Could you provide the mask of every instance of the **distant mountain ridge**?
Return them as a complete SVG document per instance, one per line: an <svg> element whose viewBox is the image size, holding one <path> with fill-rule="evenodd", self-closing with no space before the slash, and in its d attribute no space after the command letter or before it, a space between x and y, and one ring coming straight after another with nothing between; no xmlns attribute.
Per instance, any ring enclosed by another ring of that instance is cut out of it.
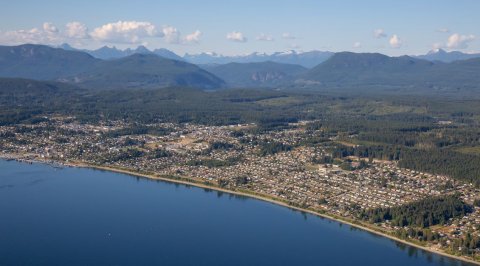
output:
<svg viewBox="0 0 480 266"><path fill-rule="evenodd" d="M95 50L77 49L65 43L57 47L67 50L83 51L99 59L115 59L129 56L136 53L145 54L155 54L167 58L181 61L185 61L199 65L225 64L232 63L246 63L267 62L269 61L279 63L300 65L307 68L312 68L325 61L332 56L334 52L316 50L305 52L298 52L293 50L282 52L276 52L272 54L260 53L256 52L244 55L226 56L212 52L205 52L197 54L187 54L180 56L167 49L163 48L151 50L141 45L134 49L130 48L122 50L115 47L104 46ZM476 58L480 57L480 53L465 53L458 51L446 51L442 49L434 49L423 55L413 55L409 57L431 61L451 62Z"/></svg>
<svg viewBox="0 0 480 266"><path fill-rule="evenodd" d="M245 55L231 56L226 56L215 53L186 54L182 57L167 49L163 48L151 50L141 45L134 49L128 48L124 50L113 47L104 46L95 50L79 49L74 48L65 43L57 47L67 50L82 51L87 53L98 59L103 59L107 60L120 58L132 55L136 53L143 54L155 54L167 58L182 61L186 61L197 65L239 63L248 63L265 62L269 61L278 63L293 64L300 65L307 68L314 67L327 59L335 53L326 51L320 51L298 52L292 50L284 52L276 52L272 54L260 53L253 53Z"/></svg>
<svg viewBox="0 0 480 266"><path fill-rule="evenodd" d="M435 88L439 89L444 88L478 88L480 83L480 58L477 58L449 63L445 63L438 61L433 62L408 56L392 57L376 53L360 53L342 52L336 54L326 61L310 70L297 81L297 83L308 84L314 84L320 86L381 86L386 87L397 86L419 88Z"/></svg>
<svg viewBox="0 0 480 266"><path fill-rule="evenodd" d="M272 54L258 53L253 53L242 56L225 56L214 53L186 54L183 58L187 61L196 64L217 64L240 63L254 63L271 61L276 63L291 64L299 65L308 68L313 67L323 62L333 55L333 52L323 51L297 52L292 50L285 52L277 52Z"/></svg>
<svg viewBox="0 0 480 266"><path fill-rule="evenodd" d="M167 49L162 48L156 49L152 51L142 45L139 46L135 49L128 48L124 50L121 50L115 47L104 46L95 50L77 49L72 47L68 44L64 43L58 47L66 50L77 51L81 51L89 54L96 58L105 60L116 59L129 56L135 54L154 54L165 58L174 60L183 61L184 59L173 52Z"/></svg>
<svg viewBox="0 0 480 266"><path fill-rule="evenodd" d="M94 87L110 89L121 88L153 88L175 86L181 86L194 87L204 89L216 89L225 85L223 80L195 65L186 62L169 59L152 54L133 54L133 55L117 59L107 60L101 62L91 69L63 80L86 87Z"/></svg>
<svg viewBox="0 0 480 266"><path fill-rule="evenodd" d="M268 61L266 62L244 63L231 63L219 65L202 65L201 67L221 78L231 87L269 87L280 86L291 83L301 74L307 71L307 69L299 65L289 64L285 64Z"/></svg>
<svg viewBox="0 0 480 266"><path fill-rule="evenodd" d="M429 52L425 55L414 56L415 58L428 60L431 61L436 61L447 62L447 63L455 61L471 59L480 57L480 53L475 53L471 54L467 53L463 53L459 51L454 51L448 52L442 49L436 49Z"/></svg>
<svg viewBox="0 0 480 266"><path fill-rule="evenodd" d="M26 44L17 46L0 46L0 77L55 81L60 81L86 88L98 89L133 88L146 88L150 89L171 86L184 86L202 89L215 89L227 87L268 87L283 88L306 87L313 88L317 87L338 88L342 87L357 88L377 87L381 89L390 88L399 88L447 90L480 88L480 57L446 63L438 60L431 61L409 56L392 57L377 53L363 53L343 52L335 53L321 63L310 69L298 65L268 61L244 63L211 64L198 66L185 61L170 59L156 54L141 46L133 51L131 55L115 59L103 60L81 51L66 46L62 49L41 45ZM300 55L293 52L276 56L296 56ZM270 56L262 54L254 57L268 58ZM104 51L114 52L118 50L108 48Z"/></svg>
<svg viewBox="0 0 480 266"><path fill-rule="evenodd" d="M111 60L104 60L98 59L84 52L76 50L68 50L41 45L26 44L18 46L0 46L0 77L9 78L19 78L39 80L60 81L86 87L100 89L128 88L132 87L141 88L156 88L170 86L186 86L204 89L213 89L223 87L225 82L219 78L195 65L182 61L174 60L152 54L135 53L129 56Z"/></svg>
<svg viewBox="0 0 480 266"><path fill-rule="evenodd" d="M0 77L25 78L41 80L52 80L62 76L72 75L79 72L85 71L100 61L92 56L82 52L76 51L68 51L63 49L50 47L42 45L25 44L17 46L0 46Z"/></svg>

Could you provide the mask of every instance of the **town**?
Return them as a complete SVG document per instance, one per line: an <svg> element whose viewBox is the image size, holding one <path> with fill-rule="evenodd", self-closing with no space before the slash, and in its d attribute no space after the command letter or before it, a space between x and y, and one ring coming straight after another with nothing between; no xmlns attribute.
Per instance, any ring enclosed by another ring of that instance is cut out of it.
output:
<svg viewBox="0 0 480 266"><path fill-rule="evenodd" d="M375 160L366 161L358 157L333 158L331 150L338 142L338 136L325 136L321 128L309 127L314 121L304 121L289 124L287 128L261 132L255 131L256 124L243 124L223 126L210 126L191 124L158 123L141 125L118 121L81 124L72 117L46 117L36 124L20 124L0 127L0 156L9 159L55 163L73 166L77 165L100 166L174 180L181 180L268 198L299 208L357 223L393 235L411 228L391 224L390 221L370 222L359 218L360 213L365 210L396 207L428 198L456 194L466 203L472 206L472 211L462 216L450 218L447 223L430 227L431 231L439 236L433 241L422 241L421 237L410 234L406 238L433 249L456 253L464 249L460 244L466 236L480 238L480 207L475 207L480 190L472 184L461 182L445 176L431 174L398 167L396 161ZM475 246L467 252L474 256L480 251Z"/></svg>

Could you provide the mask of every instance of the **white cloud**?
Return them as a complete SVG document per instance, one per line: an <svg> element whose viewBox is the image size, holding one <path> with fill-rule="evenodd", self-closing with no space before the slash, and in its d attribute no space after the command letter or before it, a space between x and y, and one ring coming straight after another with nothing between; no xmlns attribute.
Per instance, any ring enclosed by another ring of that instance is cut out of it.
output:
<svg viewBox="0 0 480 266"><path fill-rule="evenodd" d="M88 29L85 24L83 24L79 22L73 21L75 22L70 22L66 24L65 29L65 36L76 39L84 39L89 38Z"/></svg>
<svg viewBox="0 0 480 266"><path fill-rule="evenodd" d="M360 42L356 42L353 44L353 48L361 48L361 46L362 46Z"/></svg>
<svg viewBox="0 0 480 266"><path fill-rule="evenodd" d="M186 35L185 39L185 42L190 43L198 43L202 34L202 32L198 30L196 30L196 31L190 34Z"/></svg>
<svg viewBox="0 0 480 266"><path fill-rule="evenodd" d="M247 40L247 39L243 34L243 33L236 31L235 31L228 33L226 36L227 39L232 41L239 42L246 42Z"/></svg>
<svg viewBox="0 0 480 266"><path fill-rule="evenodd" d="M88 38L88 33L86 27L82 24L75 22L68 23L65 28L65 31L60 31L54 24L47 22L43 23L41 28L34 28L27 30L16 30L0 33L0 43L10 45L16 45L28 43L38 44L53 45L57 45L63 42L73 41L77 44L79 44L78 40L81 38ZM82 25L84 28L82 32Z"/></svg>
<svg viewBox="0 0 480 266"><path fill-rule="evenodd" d="M447 28L440 28L436 30L438 31L437 32L447 33L451 31Z"/></svg>
<svg viewBox="0 0 480 266"><path fill-rule="evenodd" d="M114 43L138 43L142 42L142 39L148 37L164 37L164 31L158 31L156 27L152 23L148 22L128 21L118 21L118 22L106 24L93 30L90 35L95 39L99 41Z"/></svg>
<svg viewBox="0 0 480 266"><path fill-rule="evenodd" d="M395 34L389 39L389 43L392 48L400 48L403 44L402 40Z"/></svg>
<svg viewBox="0 0 480 266"><path fill-rule="evenodd" d="M274 41L274 39L271 35L267 35L263 33L261 33L256 39L256 40L261 41Z"/></svg>
<svg viewBox="0 0 480 266"><path fill-rule="evenodd" d="M27 43L38 43L42 42L41 38L43 37L39 34L40 30L36 28L33 28L29 30L19 30L2 32L1 37L0 35L0 40L2 44L13 45Z"/></svg>
<svg viewBox="0 0 480 266"><path fill-rule="evenodd" d="M387 37L387 35L384 31L383 29L375 29L373 33L374 37L378 39Z"/></svg>
<svg viewBox="0 0 480 266"><path fill-rule="evenodd" d="M296 39L296 37L291 34L292 33L286 32L282 34L282 38L285 39Z"/></svg>
<svg viewBox="0 0 480 266"><path fill-rule="evenodd" d="M475 36L471 34L469 35L461 35L457 33L453 34L448 38L446 45L447 48L454 49L464 49L468 48L468 43L473 41L474 39L475 41Z"/></svg>
<svg viewBox="0 0 480 266"><path fill-rule="evenodd" d="M177 29L177 28L170 26L164 26L162 30L163 34L165 38L166 42L174 44L176 44L180 43L180 33Z"/></svg>
<svg viewBox="0 0 480 266"><path fill-rule="evenodd" d="M146 44L147 38L165 38L166 43L179 44L198 43L203 33L198 30L183 37L178 29L172 26L164 26L160 28L149 22L129 21L121 21L105 24L95 28L90 32L85 24L77 21L73 21L66 24L64 28L60 29L50 22L43 23L41 27L27 29L0 32L0 44L13 45L28 43L52 45L57 45L65 42L74 44L78 46L82 46L92 41L103 43L134 44Z"/></svg>
<svg viewBox="0 0 480 266"><path fill-rule="evenodd" d="M45 22L39 30L39 28L35 28L24 30L17 30L2 32L0 34L0 43L10 45L15 45L28 43L37 44L48 44L52 45L55 44L59 44L63 39L59 32L58 28L51 23Z"/></svg>
<svg viewBox="0 0 480 266"><path fill-rule="evenodd" d="M43 30L47 33L51 34L55 34L59 32L58 28L51 23L47 22L43 23Z"/></svg>

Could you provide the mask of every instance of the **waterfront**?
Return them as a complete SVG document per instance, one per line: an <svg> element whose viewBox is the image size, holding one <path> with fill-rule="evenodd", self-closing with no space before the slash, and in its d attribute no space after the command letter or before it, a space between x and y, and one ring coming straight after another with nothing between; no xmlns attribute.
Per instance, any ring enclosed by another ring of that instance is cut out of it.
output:
<svg viewBox="0 0 480 266"><path fill-rule="evenodd" d="M171 265L469 265L411 247L332 221L257 200L214 191L159 181L154 181L111 172L77 168L55 168L47 165L0 161L0 252L0 264L5 265L66 265L150 265L154 264Z"/></svg>

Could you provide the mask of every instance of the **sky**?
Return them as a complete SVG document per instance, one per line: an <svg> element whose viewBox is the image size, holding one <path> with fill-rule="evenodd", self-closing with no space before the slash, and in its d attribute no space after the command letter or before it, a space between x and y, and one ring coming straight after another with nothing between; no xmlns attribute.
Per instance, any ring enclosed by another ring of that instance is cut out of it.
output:
<svg viewBox="0 0 480 266"><path fill-rule="evenodd" d="M14 45L29 43L56 45L67 42L74 47L84 49L95 49L105 45L123 49L143 45L150 49L165 48L180 54L189 53L213 52L225 55L240 55L254 52L267 53L295 50L300 52L314 50L329 51L378 52L392 56L424 54L433 49L457 50L469 53L480 52L480 1L476 0L334 0L330 1L314 0L250 0L234 1L194 0L156 1L138 0L134 1L108 0L95 1L47 0L16 0L3 2L0 9L0 45Z"/></svg>

